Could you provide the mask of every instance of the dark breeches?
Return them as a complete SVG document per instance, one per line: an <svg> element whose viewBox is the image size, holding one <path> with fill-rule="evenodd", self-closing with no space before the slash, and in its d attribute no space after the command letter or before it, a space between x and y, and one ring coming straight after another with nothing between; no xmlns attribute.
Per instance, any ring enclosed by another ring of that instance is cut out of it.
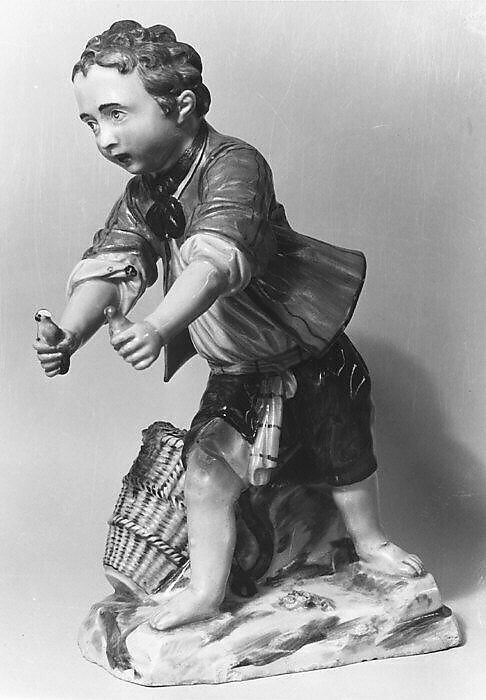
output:
<svg viewBox="0 0 486 700"><path fill-rule="evenodd" d="M371 428L373 409L371 399L371 382L367 368L362 358L347 336L343 333L323 356L305 360L291 369L297 380L297 390L294 397L285 401L279 453L279 465L272 475L273 483L325 483L331 486L345 486L362 480L371 475L376 469ZM233 427L250 443L254 440L257 424L255 409L262 374L235 375L211 374L197 413L186 436L183 456L187 457L188 451L197 441L204 450L202 438L215 418L220 418Z"/></svg>

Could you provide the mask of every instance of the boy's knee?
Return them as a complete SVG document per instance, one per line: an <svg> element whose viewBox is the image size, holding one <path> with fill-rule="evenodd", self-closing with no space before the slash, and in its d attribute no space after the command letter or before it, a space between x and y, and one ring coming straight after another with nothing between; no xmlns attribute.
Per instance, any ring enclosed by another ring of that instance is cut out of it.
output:
<svg viewBox="0 0 486 700"><path fill-rule="evenodd" d="M187 459L187 467L184 487L186 504L189 505L197 503L201 504L206 503L211 504L216 501L229 502L234 502L245 487L243 482L231 468L222 460L204 451L200 445L189 452Z"/></svg>
<svg viewBox="0 0 486 700"><path fill-rule="evenodd" d="M185 459L188 469L191 463L193 472L201 472L200 476L203 481L210 479L210 473L218 470L223 464L232 474L232 478L236 478L248 486L248 470L250 454L250 447L247 441L239 434L237 430L220 418L215 418L200 430L196 438L185 454Z"/></svg>
<svg viewBox="0 0 486 700"><path fill-rule="evenodd" d="M194 450L191 454L187 461L187 465L184 488L186 504L196 501L203 501L208 499L214 491L213 486L214 476L211 472L212 465L210 465L207 455L201 454L199 450Z"/></svg>

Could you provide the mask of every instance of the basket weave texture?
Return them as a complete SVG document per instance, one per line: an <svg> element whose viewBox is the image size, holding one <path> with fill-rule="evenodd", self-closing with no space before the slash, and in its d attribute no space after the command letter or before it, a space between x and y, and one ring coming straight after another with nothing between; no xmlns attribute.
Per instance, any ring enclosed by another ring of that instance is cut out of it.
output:
<svg viewBox="0 0 486 700"><path fill-rule="evenodd" d="M157 591L188 561L186 513L183 494L185 471L181 456L185 432L166 422L155 422L142 432L142 446L138 456L127 475L123 479L123 485L112 516L108 522L109 528L103 563L127 576L137 584L149 595Z"/></svg>

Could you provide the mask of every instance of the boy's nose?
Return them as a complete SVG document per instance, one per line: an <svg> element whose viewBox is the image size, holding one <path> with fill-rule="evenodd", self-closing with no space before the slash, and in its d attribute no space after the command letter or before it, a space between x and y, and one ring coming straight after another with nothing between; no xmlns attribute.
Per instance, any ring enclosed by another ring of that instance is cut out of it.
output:
<svg viewBox="0 0 486 700"><path fill-rule="evenodd" d="M117 139L112 129L106 128L101 128L98 134L98 144L99 148L109 152L111 148L117 144Z"/></svg>

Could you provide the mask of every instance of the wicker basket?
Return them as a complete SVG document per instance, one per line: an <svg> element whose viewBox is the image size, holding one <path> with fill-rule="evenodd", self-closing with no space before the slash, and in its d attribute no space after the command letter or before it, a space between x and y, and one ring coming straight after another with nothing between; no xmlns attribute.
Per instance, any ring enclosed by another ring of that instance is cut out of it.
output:
<svg viewBox="0 0 486 700"><path fill-rule="evenodd" d="M188 562L186 517L183 493L185 470L181 460L181 454L185 432L166 422L157 422L142 431L143 440L140 452L128 474L123 479L123 485L110 521L103 563L132 580L148 594L155 592Z"/></svg>

